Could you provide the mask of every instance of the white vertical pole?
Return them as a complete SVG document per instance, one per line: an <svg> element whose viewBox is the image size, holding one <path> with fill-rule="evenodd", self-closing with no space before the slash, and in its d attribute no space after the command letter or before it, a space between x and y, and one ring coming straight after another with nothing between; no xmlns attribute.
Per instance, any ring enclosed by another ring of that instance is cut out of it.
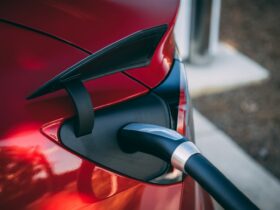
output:
<svg viewBox="0 0 280 210"><path fill-rule="evenodd" d="M212 5L211 22L210 42L210 44L209 48L210 54L214 55L216 54L218 50L219 38L220 18L221 6L221 0L213 0Z"/></svg>
<svg viewBox="0 0 280 210"><path fill-rule="evenodd" d="M205 64L211 62L211 61L217 52L219 41L219 24L220 20L221 0L181 0L180 6L175 27L175 38L177 46L181 60L186 61L193 64Z"/></svg>
<svg viewBox="0 0 280 210"><path fill-rule="evenodd" d="M187 61L189 57L190 38L191 18L191 10L192 0L181 0L176 22L174 30L176 45L177 43L177 48L179 52L179 56L182 61Z"/></svg>

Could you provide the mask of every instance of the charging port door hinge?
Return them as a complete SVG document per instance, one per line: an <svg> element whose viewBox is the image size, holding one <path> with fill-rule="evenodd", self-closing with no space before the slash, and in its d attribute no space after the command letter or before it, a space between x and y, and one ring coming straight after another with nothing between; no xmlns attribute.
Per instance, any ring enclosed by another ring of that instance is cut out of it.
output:
<svg viewBox="0 0 280 210"><path fill-rule="evenodd" d="M76 136L78 137L92 133L92 132L94 125L94 109L92 104L90 95L87 90L84 86L81 80L72 80L71 81L65 82L63 83L65 88L70 96L75 107L76 113L74 125L74 131Z"/></svg>

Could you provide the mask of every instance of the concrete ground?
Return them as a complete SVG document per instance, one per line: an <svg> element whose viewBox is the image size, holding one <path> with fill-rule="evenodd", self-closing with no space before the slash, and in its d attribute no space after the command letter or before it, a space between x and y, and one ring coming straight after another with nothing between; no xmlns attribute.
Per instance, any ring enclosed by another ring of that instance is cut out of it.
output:
<svg viewBox="0 0 280 210"><path fill-rule="evenodd" d="M194 113L194 119L196 135L196 141L199 148L204 155L220 170L244 193L259 207L262 209L271 210L278 210L280 205L280 201L279 197L280 193L280 182L249 156L228 136L224 132L220 130L208 120L195 110Z"/></svg>
<svg viewBox="0 0 280 210"><path fill-rule="evenodd" d="M205 65L195 65L187 64L186 68L189 80L188 80L192 97L196 97L207 94L223 92L238 87L251 84L259 83L269 78L269 72L261 66L249 58L244 55L240 53L235 49L229 45L221 43L218 48L217 53L214 58L213 62Z"/></svg>
<svg viewBox="0 0 280 210"><path fill-rule="evenodd" d="M262 209L273 210L279 209L280 203L279 195L280 195L280 182L275 178L241 149L227 134L220 130L211 122L195 110L194 117L197 145L205 156L215 165L243 192L258 206ZM224 45L221 45L219 53L214 62L209 65L197 67L197 66L186 65L191 95L194 97L201 95L224 91L241 86L257 83L267 79L269 75L267 71L255 62L241 54L239 52ZM217 204L216 209L222 209Z"/></svg>

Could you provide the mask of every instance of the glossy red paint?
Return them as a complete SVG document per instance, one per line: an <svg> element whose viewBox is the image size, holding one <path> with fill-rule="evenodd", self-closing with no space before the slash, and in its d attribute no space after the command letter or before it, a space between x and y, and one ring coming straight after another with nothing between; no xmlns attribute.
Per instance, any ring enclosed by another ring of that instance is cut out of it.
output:
<svg viewBox="0 0 280 210"><path fill-rule="evenodd" d="M59 1L51 0L29 0L25 1L7 0L2 0L0 10L1 18L7 19L30 27L44 31L68 41L91 52L95 52L111 43L116 41L137 31L164 24L170 24L175 18L179 1L177 0L143 0L139 1L119 0L91 0L73 1L63 0Z"/></svg>
<svg viewBox="0 0 280 210"><path fill-rule="evenodd" d="M2 0L0 10L1 18L33 28L48 33L84 49L89 52L93 53L104 47L140 30L146 29L163 24L168 24L168 31L163 38L156 51L149 67L138 68L126 72L151 88L157 86L167 75L173 60L174 50L172 31L175 22L177 9L179 4L179 0L143 0L139 1L119 0L115 1L97 0L93 1L89 0L77 1L56 1L52 0L42 1L34 1L30 0L26 1Z"/></svg>
<svg viewBox="0 0 280 210"><path fill-rule="evenodd" d="M75 49L60 42L29 31L20 29L8 24L0 23L1 30L0 39L2 44L1 48L3 52L0 63L1 67L1 72L0 85L1 91L0 96L2 100L1 107L1 118L6 120L0 124L0 136L3 137L10 133L14 132L16 128L29 124L40 125L64 117L72 116L74 111L70 100L65 91L61 91L30 101L24 98L45 82L63 70L88 55ZM91 94L93 103L96 108L100 108L115 103L146 93L149 90L121 73L90 81L85 84Z"/></svg>
<svg viewBox="0 0 280 210"><path fill-rule="evenodd" d="M31 125L17 131L0 141L0 156L1 160L0 173L0 184L1 188L0 197L0 209L7 209L88 209L148 209L145 207L151 207L154 209L179 209L180 194L182 185L181 183L171 186L158 186L146 184L124 177L115 174L98 167L72 154L45 137L41 133L36 127ZM152 202L156 199L164 199L164 201L158 203Z"/></svg>
<svg viewBox="0 0 280 210"><path fill-rule="evenodd" d="M172 32L178 5L178 0L144 0L140 1L120 0L116 1L96 0L70 1L10 1L1 1L0 12L0 17L21 24L43 31L85 49L84 51L41 34L0 22L1 59L0 96L1 100L0 147L0 209L141 209L170 209L174 210L185 209L197 209L193 201L197 198L194 194L194 181L186 177L185 182L172 185L161 186L144 183L121 176L103 169L73 154L59 145L55 140L60 121L71 116L74 112L72 104L66 93L62 90L28 102L25 97L45 82L60 72L88 55L85 50L91 53L136 31L162 24L169 24L168 31L162 40L149 67L127 71L127 74L144 83L148 88L142 85L121 73L90 81L85 84L90 93L95 108L100 108L147 93L152 88L159 84L168 73L173 58L174 48Z"/></svg>
<svg viewBox="0 0 280 210"><path fill-rule="evenodd" d="M1 94L2 101L1 106L1 119L6 119L1 122L0 137L0 155L1 159L0 172L0 209L57 209L74 208L106 209L113 207L117 209L145 209L149 207L156 209L179 209L180 201L181 183L171 186L159 186L142 183L107 171L74 155L42 134L40 130L43 124L72 115L73 109L70 101L66 94L62 91L39 98L33 101L25 101L25 96L35 89L43 82L49 79L56 73L83 58L85 54L57 41L32 32L1 23L1 32L0 37L3 53L0 63L2 67L0 82ZM86 83L86 87L90 91L93 102L98 108L146 93L147 89L124 75L120 73ZM165 202L154 203L154 200L163 198ZM172 201L165 199L169 197Z"/></svg>

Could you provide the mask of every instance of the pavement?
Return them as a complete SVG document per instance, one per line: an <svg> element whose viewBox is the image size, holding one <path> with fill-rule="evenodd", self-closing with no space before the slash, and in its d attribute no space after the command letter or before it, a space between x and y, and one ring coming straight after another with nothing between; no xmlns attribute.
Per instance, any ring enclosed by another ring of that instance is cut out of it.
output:
<svg viewBox="0 0 280 210"><path fill-rule="evenodd" d="M204 155L220 170L244 193L261 209L272 210L279 209L280 203L279 194L280 196L280 182L272 175L254 160L244 151L224 132L218 128L196 110L194 110L194 119L196 135L196 143ZM193 97L225 91L242 86L261 82L268 79L269 75L268 71L249 58L243 55L229 46L221 43L218 54L211 64L202 66L194 66L186 63L186 66L191 96ZM218 204L214 204L216 209L222 209Z"/></svg>
<svg viewBox="0 0 280 210"><path fill-rule="evenodd" d="M278 210L280 205L280 201L279 197L280 193L280 182L242 150L227 134L220 130L212 123L196 110L194 110L194 120L196 135L196 144L204 155L221 171L246 195L260 208L268 210ZM216 209L223 209L217 205L216 205Z"/></svg>
<svg viewBox="0 0 280 210"><path fill-rule="evenodd" d="M223 92L229 90L239 87L252 84L260 83L269 78L269 72L261 66L246 56L240 53L228 44L221 43L218 48L217 54L215 55L214 60L210 63L206 65L192 65L188 64L186 67L189 79L189 84L192 97L196 97L207 94Z"/></svg>

